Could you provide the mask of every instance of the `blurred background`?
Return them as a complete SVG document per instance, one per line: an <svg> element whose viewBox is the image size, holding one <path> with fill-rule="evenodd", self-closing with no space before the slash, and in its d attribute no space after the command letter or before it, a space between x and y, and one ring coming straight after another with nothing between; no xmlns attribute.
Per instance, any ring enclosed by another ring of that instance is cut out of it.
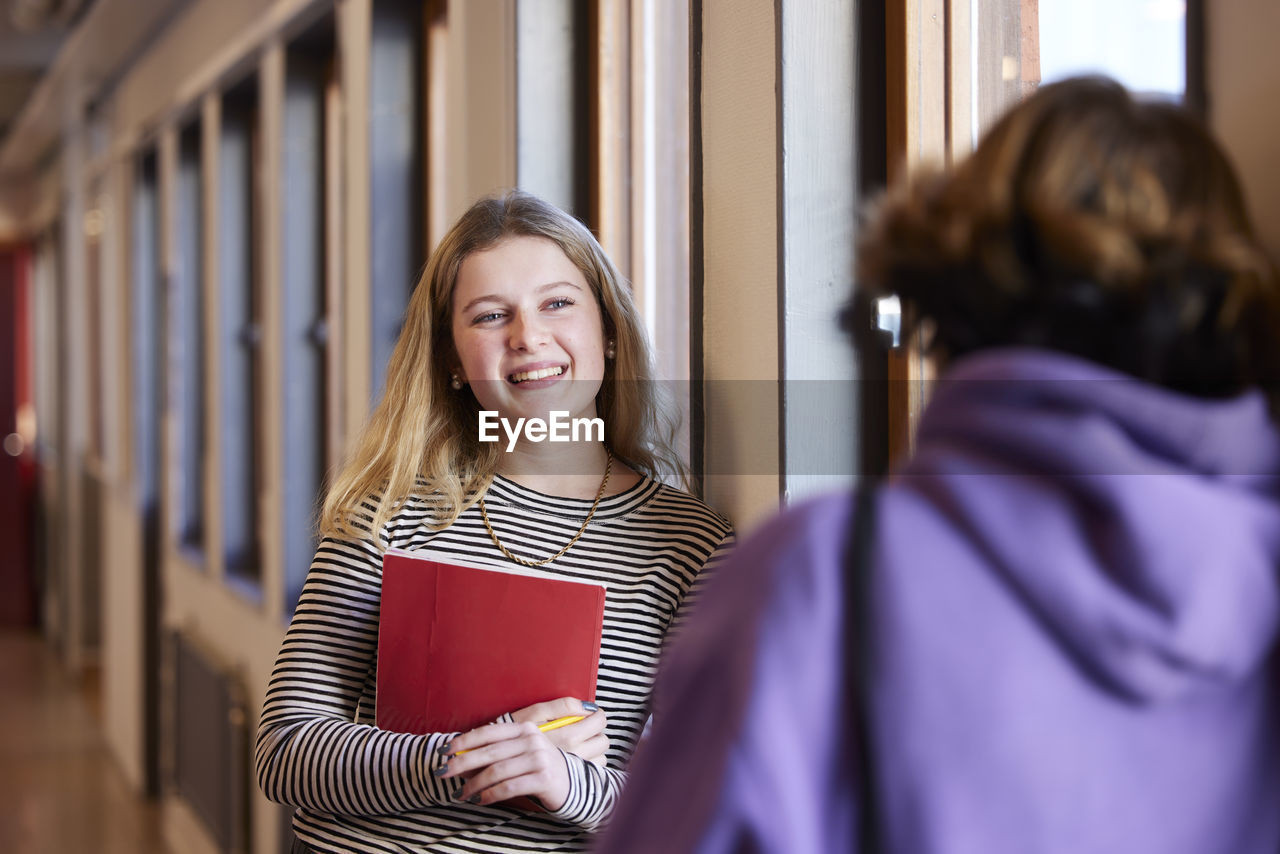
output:
<svg viewBox="0 0 1280 854"><path fill-rule="evenodd" d="M406 301L431 247L477 195L519 185L565 207L588 224L631 282L659 357L658 372L687 412L681 438L700 493L745 531L788 501L880 471L909 450L932 371L913 340L888 353L851 352L835 320L850 296L858 209L892 178L963 157L999 113L1043 82L1082 72L1111 74L1143 94L1183 102L1203 116L1234 156L1268 245L1280 248L1280 174L1271 164L1277 145L1280 5L1268 0L425 0L0 0L0 691L0 851L287 852L289 811L262 799L251 776L251 739L275 654L313 553L313 515L326 478L377 398ZM892 330L894 306L883 303L873 322Z"/></svg>

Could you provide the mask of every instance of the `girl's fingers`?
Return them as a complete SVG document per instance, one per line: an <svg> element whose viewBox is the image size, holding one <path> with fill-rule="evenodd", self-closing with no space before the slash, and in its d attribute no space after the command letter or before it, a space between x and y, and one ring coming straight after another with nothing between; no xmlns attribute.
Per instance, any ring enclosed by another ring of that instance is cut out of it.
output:
<svg viewBox="0 0 1280 854"><path fill-rule="evenodd" d="M580 745L604 732L607 722L607 717L604 712L598 711L586 716L580 721L545 733L549 740L562 750L577 753Z"/></svg>
<svg viewBox="0 0 1280 854"><path fill-rule="evenodd" d="M602 711L598 711L589 715L579 722L572 726L585 737L585 739L594 737L604 732L607 725L607 715Z"/></svg>
<svg viewBox="0 0 1280 854"><path fill-rule="evenodd" d="M455 737L445 748L446 764L435 773L442 778L451 778L531 750L539 746L539 739L546 747L551 747L545 736L531 723L518 724L497 724L479 728Z"/></svg>
<svg viewBox="0 0 1280 854"><path fill-rule="evenodd" d="M553 811L563 806L563 799L558 803L547 803L542 792L548 788L549 783L546 775L533 773L504 780L469 797L459 795L459 799L477 805L487 805L499 803L521 797L532 797L548 811Z"/></svg>
<svg viewBox="0 0 1280 854"><path fill-rule="evenodd" d="M457 797L460 800L476 804L490 804L522 796L537 797L546 808L553 810L562 806L568 794L568 775L560 751L547 750L521 754L515 757L497 762L485 768L467 780Z"/></svg>
<svg viewBox="0 0 1280 854"><path fill-rule="evenodd" d="M536 724L543 723L565 717L589 714L597 709L594 703L585 703L577 698L563 697L557 699L528 706L511 713L512 718L517 722L532 722Z"/></svg>
<svg viewBox="0 0 1280 854"><path fill-rule="evenodd" d="M537 726L531 723L498 723L486 725L460 734L439 749L445 756L454 756L465 751L471 751L486 746L537 732Z"/></svg>
<svg viewBox="0 0 1280 854"><path fill-rule="evenodd" d="M535 754L523 753L511 758L496 762L480 770L467 779L456 797L460 800L476 803L482 793L506 781L527 776L536 777L546 771L544 764L539 762ZM489 798L487 802L493 802L497 798ZM529 792L522 792L518 794L529 794Z"/></svg>
<svg viewBox="0 0 1280 854"><path fill-rule="evenodd" d="M569 778L565 757L550 736L569 731L580 757L602 765L609 741L604 734L605 716L598 712L581 721L544 734L533 722L488 725L457 736L443 749L448 760L435 773L443 779L462 778L464 783L456 799L477 804L491 804L522 796L536 797L547 809L555 810L563 805L568 796Z"/></svg>

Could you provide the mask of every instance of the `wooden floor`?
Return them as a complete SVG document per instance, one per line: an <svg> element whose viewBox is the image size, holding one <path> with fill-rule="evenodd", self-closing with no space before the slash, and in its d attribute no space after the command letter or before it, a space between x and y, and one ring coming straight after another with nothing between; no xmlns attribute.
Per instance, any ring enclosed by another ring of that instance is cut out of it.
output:
<svg viewBox="0 0 1280 854"><path fill-rule="evenodd" d="M42 639L33 633L0 632L0 852L7 854L171 854L162 842L158 806L134 796L105 745L94 692L82 678L71 678Z"/></svg>

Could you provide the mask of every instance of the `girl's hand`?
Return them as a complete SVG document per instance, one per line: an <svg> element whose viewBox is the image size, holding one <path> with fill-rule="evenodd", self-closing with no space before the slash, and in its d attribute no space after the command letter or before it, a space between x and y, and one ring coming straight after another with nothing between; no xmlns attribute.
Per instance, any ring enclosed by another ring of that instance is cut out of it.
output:
<svg viewBox="0 0 1280 854"><path fill-rule="evenodd" d="M578 715L586 716L581 721L552 730L545 733L549 740L560 749L603 767L609 742L605 732L607 717L596 704L567 697L532 705L511 713L512 718L518 723L543 724L559 718Z"/></svg>
<svg viewBox="0 0 1280 854"><path fill-rule="evenodd" d="M466 781L457 798L470 803L491 804L523 796L535 797L546 809L555 810L564 805L569 795L569 778L564 756L555 744L531 722L490 724L456 736L448 745L447 764L436 773L443 779L461 777Z"/></svg>

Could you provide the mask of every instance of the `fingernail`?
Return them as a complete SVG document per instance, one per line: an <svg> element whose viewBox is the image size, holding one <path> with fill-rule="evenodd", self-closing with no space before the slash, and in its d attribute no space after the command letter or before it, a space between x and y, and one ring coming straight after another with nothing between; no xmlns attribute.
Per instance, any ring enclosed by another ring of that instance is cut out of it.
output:
<svg viewBox="0 0 1280 854"><path fill-rule="evenodd" d="M470 804L479 804L481 800L481 795L477 794L466 800L466 802Z"/></svg>
<svg viewBox="0 0 1280 854"><path fill-rule="evenodd" d="M596 703L589 701L582 702L582 707L584 711L595 712L599 710L599 707Z"/></svg>
<svg viewBox="0 0 1280 854"><path fill-rule="evenodd" d="M437 748L437 752L441 755L447 756L450 754L451 740L442 744Z"/></svg>
<svg viewBox="0 0 1280 854"><path fill-rule="evenodd" d="M435 769L432 772L435 776L440 777L444 776L448 771L448 766L447 761L446 763Z"/></svg>

